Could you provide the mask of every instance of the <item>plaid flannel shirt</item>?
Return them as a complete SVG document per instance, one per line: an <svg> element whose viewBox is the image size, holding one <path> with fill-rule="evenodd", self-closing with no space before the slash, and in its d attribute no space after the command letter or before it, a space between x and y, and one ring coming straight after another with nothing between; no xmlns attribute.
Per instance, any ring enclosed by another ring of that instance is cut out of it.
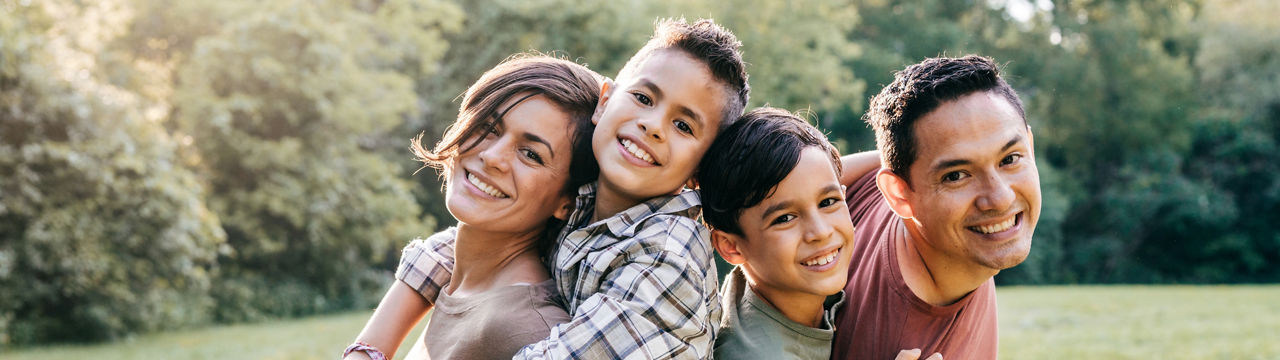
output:
<svg viewBox="0 0 1280 360"><path fill-rule="evenodd" d="M548 339L523 348L516 358L597 359L710 358L722 312L718 297L718 281L707 229L696 220L701 210L699 195L692 191L652 199L590 225L579 227L593 216L596 184L580 187L576 205L549 265L572 319L553 328ZM441 286L447 284L453 258L451 242L434 242L429 239L407 249L397 276L433 302ZM428 278L401 275L410 274L429 274ZM414 262L405 263L412 255Z"/></svg>

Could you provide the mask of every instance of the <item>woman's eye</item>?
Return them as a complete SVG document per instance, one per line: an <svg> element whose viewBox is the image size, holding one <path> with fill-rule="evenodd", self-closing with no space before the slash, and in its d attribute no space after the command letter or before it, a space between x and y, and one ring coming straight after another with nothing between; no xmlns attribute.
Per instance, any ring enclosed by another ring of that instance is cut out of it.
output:
<svg viewBox="0 0 1280 360"><path fill-rule="evenodd" d="M953 171L943 175L941 180L944 182L953 182L958 181L964 178L965 173L958 171Z"/></svg>
<svg viewBox="0 0 1280 360"><path fill-rule="evenodd" d="M682 120L676 120L674 123L678 130L685 133L692 135L692 129L690 125L686 122Z"/></svg>
<svg viewBox="0 0 1280 360"><path fill-rule="evenodd" d="M646 95L639 93L633 93L633 95L636 99L638 101L644 105L648 106L653 104L652 103L652 99L650 98Z"/></svg>
<svg viewBox="0 0 1280 360"><path fill-rule="evenodd" d="M544 164L542 157L538 153L528 149L520 149L522 155L538 164Z"/></svg>
<svg viewBox="0 0 1280 360"><path fill-rule="evenodd" d="M777 217L771 223L771 225L783 224L784 223L789 222L796 218L796 216L791 214L788 214Z"/></svg>
<svg viewBox="0 0 1280 360"><path fill-rule="evenodd" d="M1015 163L1019 160L1021 159L1022 155L1018 154L1011 154L1002 159L1001 165L1009 165Z"/></svg>

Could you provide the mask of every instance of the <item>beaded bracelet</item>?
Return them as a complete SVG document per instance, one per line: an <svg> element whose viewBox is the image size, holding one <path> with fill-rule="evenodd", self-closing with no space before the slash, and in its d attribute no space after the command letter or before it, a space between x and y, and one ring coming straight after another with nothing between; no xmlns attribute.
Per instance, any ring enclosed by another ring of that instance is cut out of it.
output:
<svg viewBox="0 0 1280 360"><path fill-rule="evenodd" d="M375 347L366 343L359 341L357 341L346 348L343 353L343 358L355 351L363 351L373 360L387 360L386 356L381 351Z"/></svg>

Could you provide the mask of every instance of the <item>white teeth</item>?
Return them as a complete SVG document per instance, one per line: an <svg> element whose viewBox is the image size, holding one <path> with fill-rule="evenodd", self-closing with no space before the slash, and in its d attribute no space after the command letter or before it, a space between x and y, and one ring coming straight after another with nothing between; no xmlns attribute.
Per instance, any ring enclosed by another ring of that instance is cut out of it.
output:
<svg viewBox="0 0 1280 360"><path fill-rule="evenodd" d="M647 162L654 164L652 156L637 146L631 141L626 139L619 140L626 150L634 156Z"/></svg>
<svg viewBox="0 0 1280 360"><path fill-rule="evenodd" d="M502 192L498 190L494 187L482 181L477 177L474 174L468 173L467 178L471 183L484 192L492 196L500 198L505 198L510 197Z"/></svg>
<svg viewBox="0 0 1280 360"><path fill-rule="evenodd" d="M1016 221L1017 217L1015 216L1003 222L997 224L981 226L971 227L979 232L986 234L1001 232L1006 230L1013 226Z"/></svg>
<svg viewBox="0 0 1280 360"><path fill-rule="evenodd" d="M836 259L839 252L835 251L828 255L828 256L805 262L801 264L808 266L816 266L828 264Z"/></svg>

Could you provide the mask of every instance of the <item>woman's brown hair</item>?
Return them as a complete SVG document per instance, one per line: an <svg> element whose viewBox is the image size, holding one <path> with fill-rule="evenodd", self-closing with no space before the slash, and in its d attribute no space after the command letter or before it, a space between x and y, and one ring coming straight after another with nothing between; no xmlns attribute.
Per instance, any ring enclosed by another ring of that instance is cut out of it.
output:
<svg viewBox="0 0 1280 360"><path fill-rule="evenodd" d="M570 117L572 130L570 138L572 149L569 178L563 191L569 194L582 185L595 180L598 174L598 167L591 149L591 137L594 127L590 120L598 101L602 77L584 66L562 59L535 53L524 53L514 55L483 74L464 94L457 119L448 129L433 150L427 150L422 144L421 134L412 141L411 148L416 158L427 166L439 169L444 177L449 176L447 164L455 157L477 146L486 133L503 122L502 116L521 101L516 101L503 109L499 108L510 100L536 95L542 95Z"/></svg>

